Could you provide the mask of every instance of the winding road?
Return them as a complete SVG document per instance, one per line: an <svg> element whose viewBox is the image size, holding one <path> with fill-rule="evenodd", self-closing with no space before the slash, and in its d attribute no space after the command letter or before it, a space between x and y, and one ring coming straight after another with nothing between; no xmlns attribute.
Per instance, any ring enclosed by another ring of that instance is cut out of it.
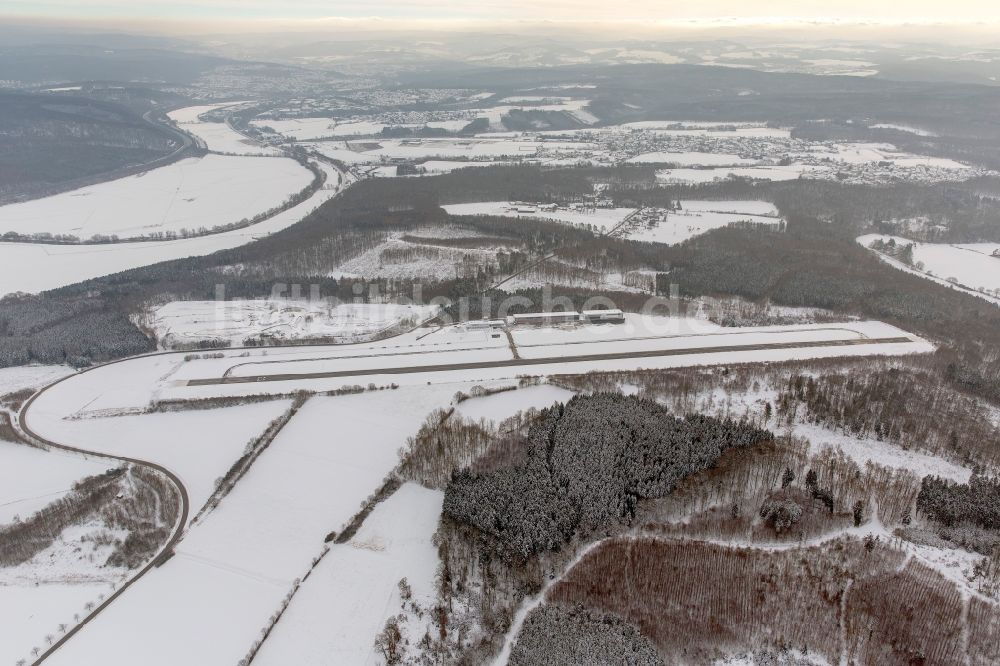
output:
<svg viewBox="0 0 1000 666"><path fill-rule="evenodd" d="M63 378L39 390L26 401L18 414L18 428L24 437L47 448L53 448L91 456L144 467L162 474L172 483L178 493L179 513L173 532L154 557L118 588L78 623L67 631L33 662L33 666L40 664L88 624L132 585L152 569L160 565L182 538L190 509L190 501L186 487L172 471L154 462L93 451L54 442L34 432L27 423L26 415L31 406L39 396L52 387L70 379L78 377L81 372Z"/></svg>

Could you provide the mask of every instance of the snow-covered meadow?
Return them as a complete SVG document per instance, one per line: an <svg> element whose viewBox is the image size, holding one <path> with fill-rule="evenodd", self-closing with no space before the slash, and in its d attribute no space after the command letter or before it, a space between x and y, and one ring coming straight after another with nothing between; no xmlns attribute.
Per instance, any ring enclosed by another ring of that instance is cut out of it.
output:
<svg viewBox="0 0 1000 666"><path fill-rule="evenodd" d="M681 202L681 210L668 212L652 227L639 225L628 232L628 238L634 240L672 244L676 244L718 228L740 223L751 223L778 227L783 221L776 207L768 201L717 201L687 200Z"/></svg>
<svg viewBox="0 0 1000 666"><path fill-rule="evenodd" d="M784 181L807 177L818 168L802 164L794 164L786 166L721 167L715 168L685 168L665 169L657 171L657 179L666 183L690 183L695 184L711 182L735 177L775 181Z"/></svg>
<svg viewBox="0 0 1000 666"><path fill-rule="evenodd" d="M357 533L347 543L333 545L300 588L254 661L264 664L302 664L306 666L334 663L379 664L380 654L373 647L374 638L389 617L402 613L405 619L400 626L410 644L415 645L431 625L432 615L428 612L436 602L435 578L438 564L437 550L432 540L441 512L443 493L405 482L391 497L376 506ZM571 391L544 384L465 400L455 409L455 416L478 421L482 419L495 424L523 410L544 408L573 396ZM398 583L405 577L413 593L409 600L402 599Z"/></svg>
<svg viewBox="0 0 1000 666"><path fill-rule="evenodd" d="M148 574L53 657L54 663L77 664L99 660L108 664L133 664L134 655L141 650L147 664L178 664L196 659L205 663L236 663L243 658L288 593L321 553L327 534L340 531L398 462L398 451L434 408L447 405L453 393L452 387L434 387L335 397L315 397L305 404L220 505L191 528L170 561Z"/></svg>
<svg viewBox="0 0 1000 666"><path fill-rule="evenodd" d="M255 660L259 664L281 666L292 663L308 666L331 664L379 664L380 656L373 646L374 639L388 617L407 603L401 598L398 583L405 577L412 592L410 602L428 610L437 601L434 580L438 563L437 550L431 541L441 513L443 494L408 482L374 510L354 537L347 543L334 545L300 588ZM414 645L420 640L422 627L406 627L408 641Z"/></svg>
<svg viewBox="0 0 1000 666"><path fill-rule="evenodd" d="M344 183L342 175L333 167L321 164L320 168L327 172L327 185L336 185L338 189L320 189L304 202L252 226L221 233L185 239L92 245L56 245L32 243L0 243L0 295L17 291L36 292L75 283L84 280L166 260L192 256L199 256L249 243L255 239L285 228L299 221L337 193ZM266 164L291 163L308 180L312 175L292 160L280 158L249 158L208 156L218 160L249 160ZM244 205L234 201L224 188L221 194L212 195L218 209ZM147 206L142 200L136 200L137 210L146 215ZM278 205L291 192L287 192L269 205ZM215 222L220 224L239 220L226 217ZM8 207L0 207L1 220ZM138 218L121 218L134 224ZM161 199L169 194L160 192Z"/></svg>
<svg viewBox="0 0 1000 666"><path fill-rule="evenodd" d="M246 137L234 130L226 122L213 122L202 120L200 116L206 112L237 105L231 102L211 105L187 107L168 113L168 117L182 130L196 136L210 151L234 155L271 156L282 154L280 150L269 146L263 146L257 142Z"/></svg>
<svg viewBox="0 0 1000 666"><path fill-rule="evenodd" d="M598 146L585 142L541 140L532 136L481 135L471 138L374 139L354 141L329 141L304 144L323 155L352 164L377 164L386 160L439 161L462 160L496 162L547 157L579 155L584 158L584 153L598 151Z"/></svg>
<svg viewBox="0 0 1000 666"><path fill-rule="evenodd" d="M189 158L136 175L26 202L0 206L0 233L71 235L83 240L98 236L117 236L124 239L170 233L195 232L252 218L280 205L289 197L309 185L314 176L295 161L287 158L264 158L209 155L203 158Z"/></svg>
<svg viewBox="0 0 1000 666"><path fill-rule="evenodd" d="M979 243L961 244L927 243L910 240L902 237L876 234L867 234L856 239L862 246L869 247L877 240L884 242L894 241L899 246L913 245L913 265L908 265L881 253L877 253L882 259L898 268L925 277L941 284L976 294L992 302L1000 304L1000 243Z"/></svg>
<svg viewBox="0 0 1000 666"><path fill-rule="evenodd" d="M273 300L199 301L172 301L156 308L146 314L142 322L151 329L164 349L192 344L202 340L227 340L234 346L242 346L247 339L258 339L264 336L278 341L311 338L335 338L347 341L356 341L403 326L412 326L432 316L439 309L434 306L379 304L330 303L324 300L301 300L277 299Z"/></svg>
<svg viewBox="0 0 1000 666"><path fill-rule="evenodd" d="M681 202L681 210L665 212L653 226L644 226L641 222L634 223L627 231L627 237L636 240L674 244L718 228L741 222L779 226L782 221L779 211L771 202L749 200L730 201L688 200ZM608 232L636 210L629 208L584 208L560 207L555 210L541 210L536 205L518 206L512 202L489 202L450 204L442 206L450 215L482 215L528 219L542 219L562 222L578 226L593 227L602 232Z"/></svg>
<svg viewBox="0 0 1000 666"><path fill-rule="evenodd" d="M83 614L85 604L96 601L100 595L110 593L112 584L123 574L122 570L100 567L107 556L107 548L95 548L82 541L91 531L104 529L102 524L70 528L56 538L55 542L28 561L12 567L0 567L0 662L14 664L18 659L29 658L33 647L46 647L45 635L58 636L60 624L71 624L74 613ZM56 450L46 450L0 439L0 527L24 519L67 494L78 480L104 472L114 466L110 461ZM0 395L22 390L38 388L74 373L68 366L25 366L0 369Z"/></svg>
<svg viewBox="0 0 1000 666"><path fill-rule="evenodd" d="M468 399L456 405L455 415L471 421L484 421L496 425L518 412L544 408L558 402L566 402L575 394L571 391L551 384L542 384Z"/></svg>
<svg viewBox="0 0 1000 666"><path fill-rule="evenodd" d="M535 206L519 207L510 202L497 201L459 204L449 204L441 207L450 215L476 215L553 220L581 226L593 226L602 231L608 231L636 209L629 208L614 208L586 209L562 208L552 211L539 210Z"/></svg>

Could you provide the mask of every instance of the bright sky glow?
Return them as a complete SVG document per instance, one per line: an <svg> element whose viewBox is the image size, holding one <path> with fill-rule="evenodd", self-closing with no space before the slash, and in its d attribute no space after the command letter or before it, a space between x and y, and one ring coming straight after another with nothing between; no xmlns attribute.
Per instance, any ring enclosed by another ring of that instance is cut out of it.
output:
<svg viewBox="0 0 1000 666"><path fill-rule="evenodd" d="M668 24L701 21L743 24L773 23L777 16L784 20L836 22L920 23L933 22L964 23L1000 21L1000 3L984 0L953 0L947 3L931 0L886 1L870 0L772 0L755 2L743 0L627 0L612 3L605 0L391 0L283 0L103 0L95 2L84 0L0 0L0 15L44 18L93 20L103 18L142 20L154 19L231 21L264 20L306 21L328 18L378 18L389 21L487 21L660 22Z"/></svg>

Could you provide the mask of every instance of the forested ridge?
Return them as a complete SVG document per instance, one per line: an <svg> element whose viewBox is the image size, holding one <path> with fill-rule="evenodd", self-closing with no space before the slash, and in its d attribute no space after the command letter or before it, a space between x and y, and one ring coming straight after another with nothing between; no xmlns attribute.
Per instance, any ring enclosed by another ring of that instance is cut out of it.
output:
<svg viewBox="0 0 1000 666"><path fill-rule="evenodd" d="M65 189L82 186L122 169L148 163L168 155L183 145L176 131L146 121L134 110L113 102L74 96L4 92L0 96L0 204L23 199L46 196Z"/></svg>

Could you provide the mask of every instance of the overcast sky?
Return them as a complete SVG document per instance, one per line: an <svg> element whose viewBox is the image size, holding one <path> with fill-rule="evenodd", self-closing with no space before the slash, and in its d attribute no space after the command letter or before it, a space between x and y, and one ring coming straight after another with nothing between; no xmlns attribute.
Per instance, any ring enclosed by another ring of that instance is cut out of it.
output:
<svg viewBox="0 0 1000 666"><path fill-rule="evenodd" d="M133 20L161 19L186 20L277 20L307 22L327 18L381 18L391 22L420 21L476 22L517 20L546 21L607 21L669 24L692 21L762 23L791 19L819 21L901 23L908 22L975 22L1000 20L1000 3L993 0L821 0L481 0L358 0L350 1L308 0L108 0L93 2L86 0L0 0L0 15L60 19L91 19L110 18Z"/></svg>

